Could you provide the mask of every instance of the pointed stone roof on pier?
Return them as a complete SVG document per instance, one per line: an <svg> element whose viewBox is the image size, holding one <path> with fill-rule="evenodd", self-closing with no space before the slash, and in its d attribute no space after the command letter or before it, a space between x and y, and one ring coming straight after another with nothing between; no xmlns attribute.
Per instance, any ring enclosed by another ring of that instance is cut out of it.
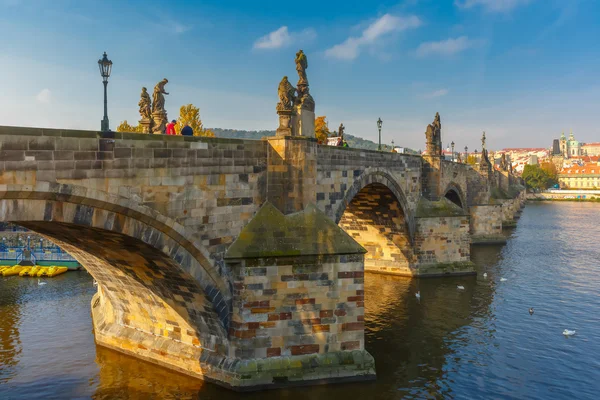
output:
<svg viewBox="0 0 600 400"><path fill-rule="evenodd" d="M306 256L344 254L359 254L366 253L366 250L314 205L310 204L302 211L287 215L280 212L274 205L267 201L247 225L243 229L236 241L231 245L225 255L225 259L234 259L272 257Z"/></svg>

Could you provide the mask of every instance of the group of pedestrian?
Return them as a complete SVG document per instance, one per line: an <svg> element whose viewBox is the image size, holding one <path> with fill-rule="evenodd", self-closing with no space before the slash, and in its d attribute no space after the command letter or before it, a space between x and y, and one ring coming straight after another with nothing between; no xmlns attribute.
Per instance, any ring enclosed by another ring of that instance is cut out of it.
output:
<svg viewBox="0 0 600 400"><path fill-rule="evenodd" d="M166 132L165 130L166 135L177 135L175 128L176 122L176 120L172 120L171 122L166 125ZM185 123L183 129L182 127L181 132L180 134L184 136L193 136L193 130L189 125L188 123Z"/></svg>

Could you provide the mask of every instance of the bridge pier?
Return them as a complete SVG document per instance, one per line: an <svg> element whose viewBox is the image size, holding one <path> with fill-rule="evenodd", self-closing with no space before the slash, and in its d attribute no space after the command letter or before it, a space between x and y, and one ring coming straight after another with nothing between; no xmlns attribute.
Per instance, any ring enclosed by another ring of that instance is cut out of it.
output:
<svg viewBox="0 0 600 400"><path fill-rule="evenodd" d="M243 373L230 384L237 389L255 389L293 385L375 379L374 360L364 347L364 249L312 204L302 211L285 216L268 201L243 230L238 238L230 247L225 257L233 273L234 294L231 325L229 331L229 357L240 361L244 366Z"/></svg>

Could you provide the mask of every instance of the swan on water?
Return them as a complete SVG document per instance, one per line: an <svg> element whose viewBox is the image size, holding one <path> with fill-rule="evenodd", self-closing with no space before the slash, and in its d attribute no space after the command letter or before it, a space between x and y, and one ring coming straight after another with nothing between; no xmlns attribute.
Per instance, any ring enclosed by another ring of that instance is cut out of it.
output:
<svg viewBox="0 0 600 400"><path fill-rule="evenodd" d="M38 278L38 286L44 285L48 284L45 282L41 282L40 278L39 280Z"/></svg>
<svg viewBox="0 0 600 400"><path fill-rule="evenodd" d="M464 286L460 285L457 285L457 289L460 290L464 290L465 289Z"/></svg>
<svg viewBox="0 0 600 400"><path fill-rule="evenodd" d="M93 283L94 286L97 286L98 284L96 280L94 280Z"/></svg>
<svg viewBox="0 0 600 400"><path fill-rule="evenodd" d="M571 336L576 334L576 331L574 330L570 330L566 329L563 331L563 335L567 336Z"/></svg>
<svg viewBox="0 0 600 400"><path fill-rule="evenodd" d="M488 274L487 273L483 273L483 277L486 278L487 278Z"/></svg>
<svg viewBox="0 0 600 400"><path fill-rule="evenodd" d="M532 307L530 307L529 310L530 315L533 315L534 313L534 308Z"/></svg>
<svg viewBox="0 0 600 400"><path fill-rule="evenodd" d="M505 278L501 278L500 281L503 282L507 281L507 279Z"/></svg>
<svg viewBox="0 0 600 400"><path fill-rule="evenodd" d="M418 300L420 300L421 297L420 292L419 290L415 295Z"/></svg>

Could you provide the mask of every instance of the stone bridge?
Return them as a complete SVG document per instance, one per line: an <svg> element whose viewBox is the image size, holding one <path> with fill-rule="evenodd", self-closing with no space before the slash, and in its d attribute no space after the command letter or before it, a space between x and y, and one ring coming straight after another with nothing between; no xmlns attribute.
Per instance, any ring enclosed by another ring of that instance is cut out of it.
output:
<svg viewBox="0 0 600 400"><path fill-rule="evenodd" d="M24 226L59 244L79 261L100 284L91 303L96 343L158 364L238 390L320 382L375 378L374 360L364 348L364 271L414 276L474 273L470 259L471 243L502 241L501 228L513 224L523 201L521 186L508 172L493 170L485 155L476 167L445 161L434 150L424 157L317 145L310 137L280 136L259 141L12 127L0 127L0 220Z"/></svg>

